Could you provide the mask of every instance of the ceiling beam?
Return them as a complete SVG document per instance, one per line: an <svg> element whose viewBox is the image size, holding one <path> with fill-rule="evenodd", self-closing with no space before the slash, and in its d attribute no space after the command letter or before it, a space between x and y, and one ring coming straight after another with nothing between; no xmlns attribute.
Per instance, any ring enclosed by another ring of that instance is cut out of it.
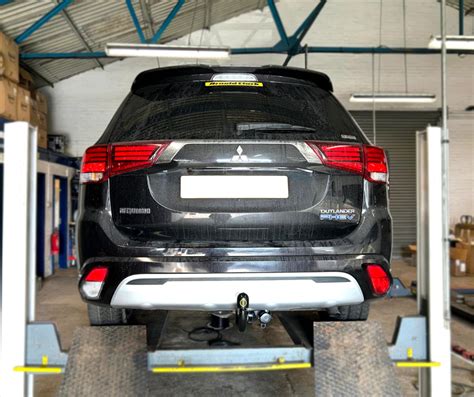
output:
<svg viewBox="0 0 474 397"><path fill-rule="evenodd" d="M92 48L89 45L83 36L78 29L66 10L62 10L62 15L65 20L78 39L79 39L87 51L92 52L93 52ZM101 68L102 68L103 70L104 66L98 59L94 59L95 63Z"/></svg>
<svg viewBox="0 0 474 397"><path fill-rule="evenodd" d="M63 10L73 2L73 0L64 0L59 3L47 13L40 18L31 25L25 31L15 38L15 43L19 44L23 42L32 34L60 12Z"/></svg>
<svg viewBox="0 0 474 397"><path fill-rule="evenodd" d="M308 46L307 51L310 53L334 53L357 54L406 54L429 55L440 54L440 50L421 47L416 48L394 47L352 47ZM103 58L108 58L104 51L97 51L95 52L73 52L39 53L21 53L19 58L23 60L32 59L80 59ZM231 55L252 54L287 54L288 50L287 48L275 46L276 47L259 47L231 48ZM453 54L474 55L474 50L447 50L448 54ZM301 46L294 55L305 53L305 48Z"/></svg>
<svg viewBox="0 0 474 397"><path fill-rule="evenodd" d="M205 12L204 29L205 29L209 30L212 24L212 0L205 0Z"/></svg>
<svg viewBox="0 0 474 397"><path fill-rule="evenodd" d="M147 42L146 38L140 25L140 23L131 0L125 0L127 8L128 8L132 21L135 27L141 43L146 44Z"/></svg>
<svg viewBox="0 0 474 397"><path fill-rule="evenodd" d="M154 35L151 39L150 42L152 44L156 44L159 40L166 29L172 21L179 11L183 4L184 4L185 0L178 0L176 4L175 5Z"/></svg>
<svg viewBox="0 0 474 397"><path fill-rule="evenodd" d="M151 39L154 36L155 32L154 24L153 19L151 13L149 4L147 0L140 0L140 6L142 14L146 24L145 35L147 40Z"/></svg>

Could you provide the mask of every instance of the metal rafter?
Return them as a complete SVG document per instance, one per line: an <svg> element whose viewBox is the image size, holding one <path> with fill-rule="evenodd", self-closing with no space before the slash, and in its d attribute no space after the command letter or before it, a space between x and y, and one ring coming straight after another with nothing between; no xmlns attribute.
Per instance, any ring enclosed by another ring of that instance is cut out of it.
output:
<svg viewBox="0 0 474 397"><path fill-rule="evenodd" d="M135 27L141 43L147 43L147 41L140 25L140 23L131 0L125 0L125 1L133 23Z"/></svg>
<svg viewBox="0 0 474 397"><path fill-rule="evenodd" d="M302 23L292 36L291 35L290 42L290 46L288 51L288 55L283 64L285 67L289 62L294 55L301 52L301 43L303 39L309 30L312 26L314 22L319 15L325 5L327 0L320 0L319 4L315 8L310 14Z"/></svg>
<svg viewBox="0 0 474 397"><path fill-rule="evenodd" d="M166 29L172 21L179 11L185 2L185 0L178 0L178 1L161 25L152 38L151 37L150 43L155 44L157 43Z"/></svg>
<svg viewBox="0 0 474 397"><path fill-rule="evenodd" d="M154 24L153 19L150 12L149 4L147 0L140 0L140 6L143 17L146 23L146 29L145 31L147 40L151 39L154 36L155 32Z"/></svg>
<svg viewBox="0 0 474 397"><path fill-rule="evenodd" d="M22 33L16 37L15 41L18 45L23 42L32 34L60 12L70 5L74 0L64 0L59 3L42 17L35 22Z"/></svg>
<svg viewBox="0 0 474 397"><path fill-rule="evenodd" d="M67 11L63 9L62 11L62 15L65 20L78 39L79 39L87 51L92 52L93 52L92 48L89 45L83 36L80 32L75 24L69 15ZM99 67L103 69L104 65L96 58L94 60Z"/></svg>
<svg viewBox="0 0 474 397"><path fill-rule="evenodd" d="M274 0L267 0L268 5L279 34L280 36L281 42L283 42L288 48L290 45L290 41L288 37L276 6Z"/></svg>
<svg viewBox="0 0 474 397"><path fill-rule="evenodd" d="M204 28L208 30L209 30L212 24L212 0L205 0L205 13Z"/></svg>
<svg viewBox="0 0 474 397"><path fill-rule="evenodd" d="M356 47L314 46L302 47L301 42L313 24L327 1L328 0L321 0L315 8L301 24L292 36L287 36L275 5L274 0L266 0L276 24L282 39L272 47L236 48L231 49L231 54L235 55L244 54L288 54L285 64L286 65L293 56L304 53L341 53L364 54L439 54L440 50L429 49L422 47L415 48L393 47ZM104 51L66 53L62 52L56 53L21 53L20 58L24 60L29 59L83 59L106 58L107 56ZM131 2L131 0L126 0L127 5L131 6L131 10L132 19L137 22L137 33L143 37L144 42L157 43L164 32L185 2L185 0L178 0L173 8L151 39L147 41L140 26ZM23 33L32 33L31 29L36 25L34 31L52 17L50 14L58 7L56 7L39 20ZM473 50L448 50L447 52L451 54L474 54ZM72 1L63 0L60 4L64 7ZM148 18L142 7L142 12L146 20ZM287 37L289 44L286 43L285 36ZM150 21L153 25L153 21L150 15ZM209 0L209 5L213 0Z"/></svg>

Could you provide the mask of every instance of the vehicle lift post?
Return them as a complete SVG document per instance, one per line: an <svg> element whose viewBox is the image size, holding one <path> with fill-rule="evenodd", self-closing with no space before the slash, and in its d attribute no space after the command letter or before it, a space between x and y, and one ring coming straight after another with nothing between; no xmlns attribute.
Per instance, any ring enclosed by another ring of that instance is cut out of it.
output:
<svg viewBox="0 0 474 397"><path fill-rule="evenodd" d="M5 124L4 179L4 211L2 299L2 341L0 387L0 395L12 397L33 396L33 374L64 373L68 360L68 354L61 351L59 340L54 324L35 322L36 268L35 226L36 220L36 130L23 121ZM389 347L390 359L399 367L421 367L419 388L421 396L449 396L451 384L449 306L445 269L441 266L443 221L440 215L442 191L441 174L441 130L435 126L417 134L418 164L419 170L417 187L419 200L418 206L419 244L418 281L419 316L400 317L393 345ZM214 368L226 365L246 365L249 371L252 364L262 365L262 357L276 369L285 369L294 362L293 368L308 368L314 355L315 368L324 364L315 349L319 336L314 334L315 344L307 343L290 317L281 321L296 345L291 347L232 348L219 353L219 349L187 349L158 350L148 353L148 370L152 372L171 372L177 365L177 359L184 357L184 363L195 363L199 366L209 365ZM324 323L313 323L314 330L324 329ZM317 383L324 376L316 371ZM351 323L339 323L350 329ZM354 328L361 327L360 323L353 323ZM277 362L274 357L287 358Z"/></svg>

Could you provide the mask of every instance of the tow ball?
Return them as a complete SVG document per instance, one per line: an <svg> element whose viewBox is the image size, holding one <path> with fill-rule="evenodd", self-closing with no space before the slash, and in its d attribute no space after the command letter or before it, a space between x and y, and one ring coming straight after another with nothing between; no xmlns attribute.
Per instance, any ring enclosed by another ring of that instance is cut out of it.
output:
<svg viewBox="0 0 474 397"><path fill-rule="evenodd" d="M240 293L237 298L237 302L236 321L238 328L240 332L244 332L246 330L248 319L249 313L248 309L249 305L249 299L248 295L244 293Z"/></svg>

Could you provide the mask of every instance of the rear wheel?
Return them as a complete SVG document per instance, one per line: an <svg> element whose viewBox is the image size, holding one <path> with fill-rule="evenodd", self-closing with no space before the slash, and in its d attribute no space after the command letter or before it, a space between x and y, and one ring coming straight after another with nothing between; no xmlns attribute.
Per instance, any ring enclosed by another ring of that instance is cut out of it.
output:
<svg viewBox="0 0 474 397"><path fill-rule="evenodd" d="M363 321L367 320L369 312L370 305L367 301L357 305L345 306L338 306L337 310L333 310L329 312L327 312L325 317L329 320L338 321Z"/></svg>
<svg viewBox="0 0 474 397"><path fill-rule="evenodd" d="M116 309L111 307L107 307L89 304L88 305L88 315L91 326L110 325L122 325L127 324L127 317L125 309Z"/></svg>

